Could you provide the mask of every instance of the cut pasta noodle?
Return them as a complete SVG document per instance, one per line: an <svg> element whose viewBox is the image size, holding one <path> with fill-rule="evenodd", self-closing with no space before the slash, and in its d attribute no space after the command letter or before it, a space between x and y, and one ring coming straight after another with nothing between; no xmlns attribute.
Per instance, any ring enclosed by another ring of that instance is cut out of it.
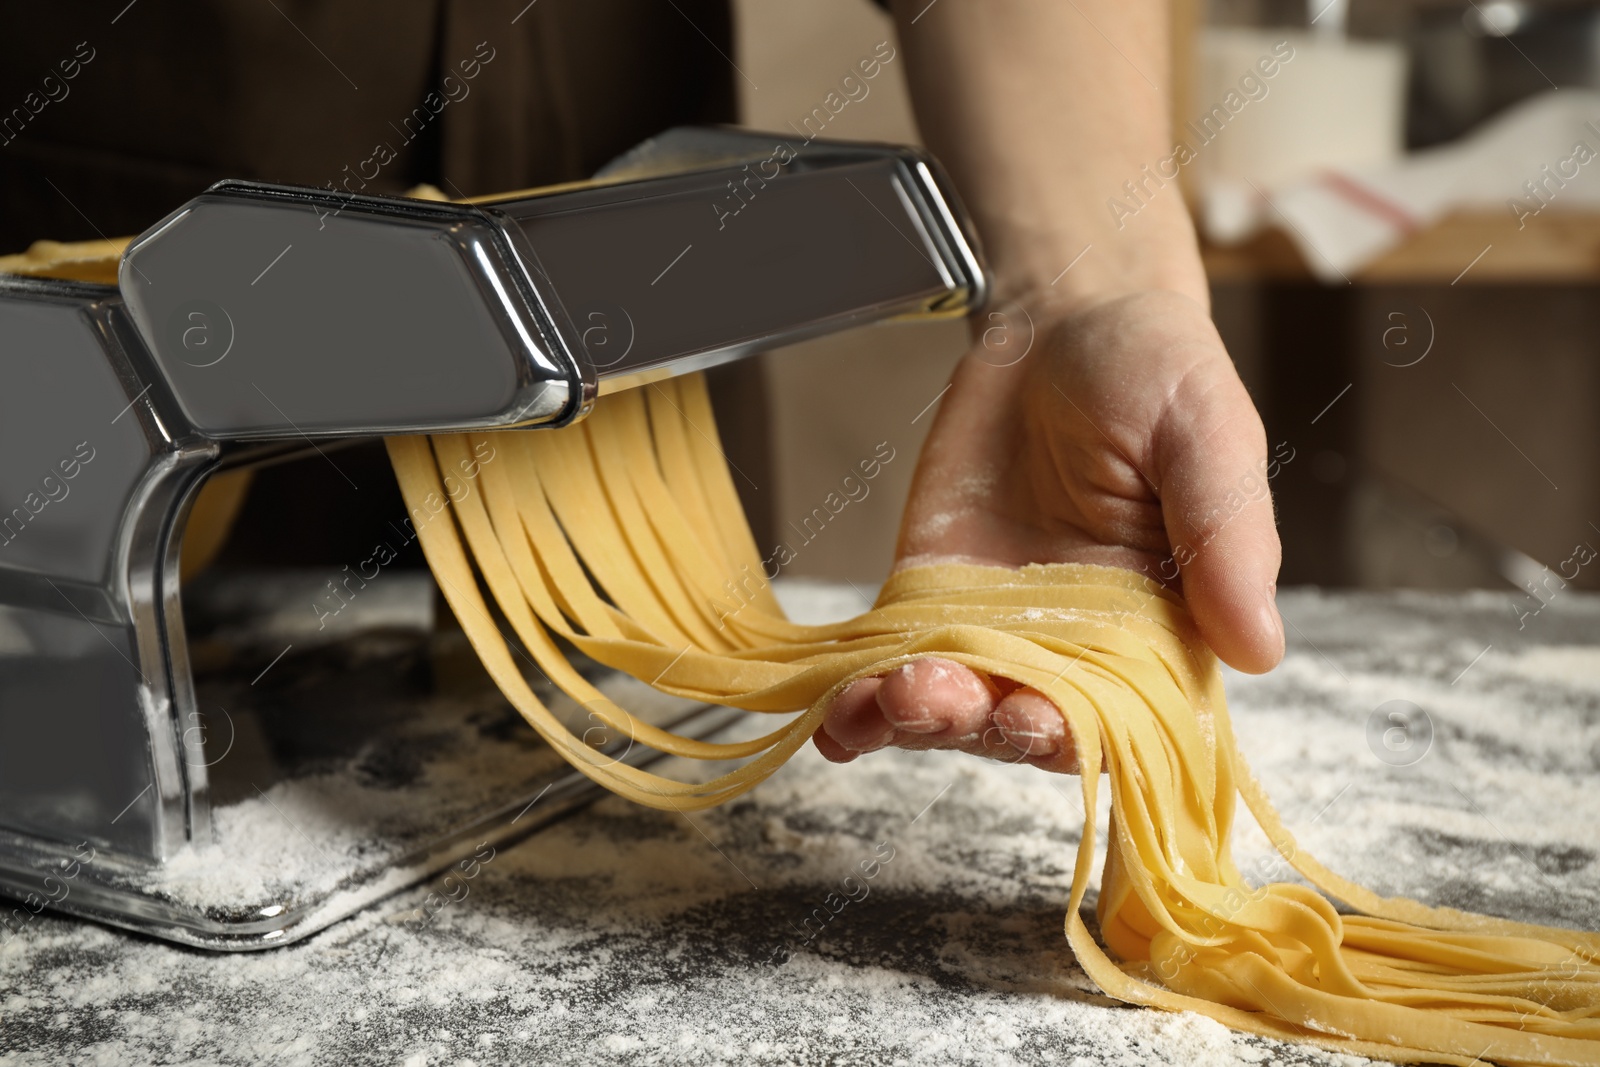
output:
<svg viewBox="0 0 1600 1067"><path fill-rule="evenodd" d="M1600 935L1529 925L1377 895L1338 877L1298 849L1237 751L1217 667L1179 598L1129 571L1082 565L1031 566L1019 570L963 565L920 566L893 574L870 612L846 622L812 627L788 621L772 594L720 450L704 384L693 375L602 399L589 419L567 429L389 438L387 448L428 560L454 613L501 690L538 733L587 776L624 797L662 809L694 810L726 802L772 774L816 731L833 696L850 683L932 654L1038 689L1056 703L1077 745L1086 815L1066 916L1066 935L1081 966L1109 995L1129 1003L1198 1012L1241 1030L1380 1058L1447 1063L1600 1064ZM754 740L721 743L679 736L640 721L605 697L570 664L561 642L671 694L759 713L800 713ZM572 733L535 697L480 591L479 578L525 651L560 688L614 730L663 752L699 760L746 761L709 781L678 781L615 760ZM1284 860L1322 892L1292 882L1250 887L1232 862L1230 836L1236 797L1242 797ZM1102 773L1111 779L1111 839L1097 904L1101 947L1079 913L1093 874L1097 784ZM1338 898L1360 914L1340 914L1327 898Z"/></svg>
<svg viewBox="0 0 1600 1067"><path fill-rule="evenodd" d="M960 565L921 566L891 575L870 613L832 626L803 626L787 621L772 594L720 450L703 381L695 375L604 398L589 419L565 430L389 438L386 444L426 556L444 595L493 679L532 727L578 769L613 792L661 809L696 810L731 800L775 771L816 731L833 696L849 683L933 654L1040 690L1058 706L1078 749L1085 820L1066 916L1066 936L1081 966L1109 995L1129 1003L1200 1012L1239 1030L1392 1060L1462 1064L1600 1064L1600 935L1524 924L1377 895L1339 877L1299 850L1245 764L1233 739L1219 673L1179 598L1132 572L1076 564L1014 570ZM640 721L605 697L570 662L559 641L671 694L760 713L800 713L758 739L723 744L679 736ZM552 681L612 729L661 751L691 759L748 761L709 782L679 782L618 761L573 735L534 695L480 593L480 577L526 652ZM0 258L0 272L114 283L122 240L67 245L41 241L24 254ZM1284 861L1322 892L1289 882L1250 887L1232 862L1230 836L1236 797L1242 797ZM195 551L183 557L186 576L214 555L246 489L244 473L196 503ZM1103 949L1079 914L1093 874L1097 788L1102 773L1110 778L1111 838L1096 907ZM1337 898L1360 914L1340 914L1326 897Z"/></svg>

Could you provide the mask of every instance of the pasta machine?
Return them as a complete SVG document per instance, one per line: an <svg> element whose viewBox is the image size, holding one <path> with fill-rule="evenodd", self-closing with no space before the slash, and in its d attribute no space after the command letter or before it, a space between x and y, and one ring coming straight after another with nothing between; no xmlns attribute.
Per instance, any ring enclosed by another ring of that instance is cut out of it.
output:
<svg viewBox="0 0 1600 1067"><path fill-rule="evenodd" d="M562 426L581 418L600 394L711 366L802 338L888 318L963 314L985 300L986 278L968 222L934 160L912 148L786 139L721 129L674 129L638 146L585 183L469 204L235 181L218 183L135 239L120 259L117 285L0 275L0 894L0 941L18 934L47 907L209 949L251 949L292 942L391 893L451 869L460 882L504 845L590 798L594 790L519 722L458 633L434 625L434 588L425 570L385 569L385 554L284 571L217 568L186 578L183 567L209 492L246 472L293 460L339 469L344 446L380 435ZM589 664L600 687L685 733L718 728L720 715ZM545 685L547 698L589 741L633 762L656 755L586 725L585 711ZM394 554L416 537L410 516L396 513L380 536Z"/></svg>

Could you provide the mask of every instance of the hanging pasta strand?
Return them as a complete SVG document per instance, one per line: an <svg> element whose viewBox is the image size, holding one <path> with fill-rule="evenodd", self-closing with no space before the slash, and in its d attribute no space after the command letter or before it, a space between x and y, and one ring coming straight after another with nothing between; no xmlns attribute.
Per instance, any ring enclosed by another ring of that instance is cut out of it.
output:
<svg viewBox="0 0 1600 1067"><path fill-rule="evenodd" d="M420 541L444 595L495 682L532 727L580 771L622 796L653 807L689 811L725 803L774 773L818 728L832 697L848 684L933 654L1041 691L1057 705L1078 748L1085 819L1066 915L1066 937L1083 968L1108 994L1126 1002L1202 1013L1240 1030L1378 1058L1462 1064L1600 1064L1600 935L1524 924L1380 896L1338 877L1297 848L1235 745L1218 669L1179 598L1129 571L1082 565L1031 566L1016 570L952 564L907 569L890 576L872 610L846 622L810 627L785 619L768 584L719 446L704 382L692 375L603 399L588 419L565 430L390 438L387 446L407 504L417 516ZM754 740L723 743L683 737L641 721L600 693L568 661L561 642L673 695L789 718ZM536 697L493 619L480 582L540 670L609 726L650 747L689 759L746 761L708 782L682 782L612 760L569 731ZM1231 859L1231 827L1241 797L1285 861L1315 886L1246 883ZM1079 914L1093 875L1097 789L1102 774L1111 780L1112 832L1097 905L1103 950ZM449 494L445 476L486 455L464 493ZM1330 897L1361 913L1340 914Z"/></svg>

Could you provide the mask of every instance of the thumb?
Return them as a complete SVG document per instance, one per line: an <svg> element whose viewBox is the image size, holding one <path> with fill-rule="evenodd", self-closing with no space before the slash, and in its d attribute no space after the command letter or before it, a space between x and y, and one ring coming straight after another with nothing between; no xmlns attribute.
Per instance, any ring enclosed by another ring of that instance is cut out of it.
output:
<svg viewBox="0 0 1600 1067"><path fill-rule="evenodd" d="M1283 460L1268 461L1264 430L1248 394L1229 363L1210 373L1211 381L1194 382L1173 398L1156 439L1159 481L1165 527L1182 582L1183 593L1202 636L1224 662L1250 674L1272 669L1284 654L1284 628L1274 601L1281 551L1270 493L1270 478Z"/></svg>

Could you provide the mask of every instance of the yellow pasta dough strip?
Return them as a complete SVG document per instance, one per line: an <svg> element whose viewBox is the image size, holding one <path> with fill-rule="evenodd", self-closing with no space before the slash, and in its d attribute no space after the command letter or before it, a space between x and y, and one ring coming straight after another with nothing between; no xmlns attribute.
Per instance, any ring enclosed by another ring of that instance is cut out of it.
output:
<svg viewBox="0 0 1600 1067"><path fill-rule="evenodd" d="M387 445L407 504L420 517L418 536L443 592L496 683L534 728L581 771L620 795L663 809L693 810L728 801L772 774L818 727L833 696L850 683L932 654L1038 689L1056 703L1077 745L1085 819L1065 918L1067 940L1085 970L1108 994L1129 1003L1200 1012L1241 1030L1373 1057L1436 1063L1600 1064L1600 937L1380 897L1331 873L1297 847L1237 750L1217 666L1179 598L1131 572L1083 565L1032 566L1016 570L952 564L908 569L890 576L871 612L827 627L798 625L784 617L769 587L720 449L704 383L694 375L601 400L588 420L569 429L390 439ZM568 662L562 641L667 693L790 718L759 738L737 743L702 742L647 725L601 694ZM525 682L520 654L608 725L647 745L692 759L748 761L706 782L678 781L617 762L563 727ZM1315 885L1246 883L1231 859L1231 823L1241 797L1283 859ZM1079 913L1094 875L1095 813L1101 774L1111 779L1111 838L1096 909L1103 948ZM446 494L443 476L475 456L490 456L466 493ZM522 646L507 645L480 591L481 579ZM1329 898L1342 900L1360 914L1337 912Z"/></svg>

